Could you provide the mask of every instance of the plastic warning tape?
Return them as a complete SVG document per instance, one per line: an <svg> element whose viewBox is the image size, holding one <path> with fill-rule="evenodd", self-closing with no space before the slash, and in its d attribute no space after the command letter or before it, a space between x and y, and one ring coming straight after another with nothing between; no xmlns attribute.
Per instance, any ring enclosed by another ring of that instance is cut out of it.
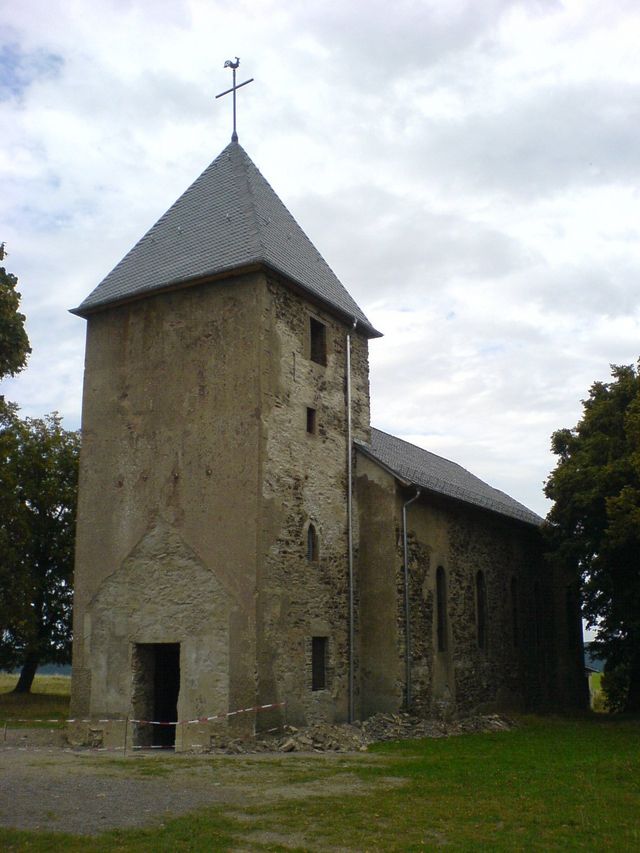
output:
<svg viewBox="0 0 640 853"><path fill-rule="evenodd" d="M215 715L207 716L189 720L175 721L156 721L137 719L130 719L129 722L134 724L145 725L174 726L196 724L203 724L215 720L228 718L240 714L256 712L283 707L286 705L284 701L279 703L272 703L264 705L245 708Z"/></svg>
<svg viewBox="0 0 640 853"><path fill-rule="evenodd" d="M8 723L59 723L63 722L70 723L123 723L127 722L140 725L174 726L196 724L202 724L219 719L223 719L242 714L284 707L287 702L273 703L245 708L209 716L204 716L196 719L177 721L158 721L139 719L106 719L75 718L61 719L40 719L12 718L0 721L0 725Z"/></svg>

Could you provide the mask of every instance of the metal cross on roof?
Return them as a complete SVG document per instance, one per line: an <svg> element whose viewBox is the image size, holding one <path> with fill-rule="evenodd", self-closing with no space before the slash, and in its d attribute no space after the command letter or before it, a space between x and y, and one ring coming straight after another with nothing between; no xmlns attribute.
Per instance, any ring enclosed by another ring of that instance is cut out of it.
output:
<svg viewBox="0 0 640 853"><path fill-rule="evenodd" d="M225 61L224 66L226 68L228 67L232 69L233 73L233 84L231 88L215 96L216 99L232 92L233 94L233 125L232 142L238 142L238 137L236 129L236 90L244 86L253 81L254 77L237 85L236 84L236 70L238 67L240 62L239 57L235 56L235 61L229 60Z"/></svg>

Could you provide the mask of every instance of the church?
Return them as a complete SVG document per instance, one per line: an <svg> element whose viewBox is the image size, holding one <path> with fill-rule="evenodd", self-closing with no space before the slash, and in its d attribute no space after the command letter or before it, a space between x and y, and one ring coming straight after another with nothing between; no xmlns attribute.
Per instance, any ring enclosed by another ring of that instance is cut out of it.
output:
<svg viewBox="0 0 640 853"><path fill-rule="evenodd" d="M241 146L235 134L230 143L73 313L87 320L75 582L72 705L72 741L116 746L129 736L134 744L205 750L227 729L245 734L287 723L343 722L404 709L421 716L453 717L479 711L580 706L585 698L577 578L563 577L543 560L539 516L458 465L375 428L370 424L368 348L380 336ZM138 720L172 722L166 727L137 724Z"/></svg>

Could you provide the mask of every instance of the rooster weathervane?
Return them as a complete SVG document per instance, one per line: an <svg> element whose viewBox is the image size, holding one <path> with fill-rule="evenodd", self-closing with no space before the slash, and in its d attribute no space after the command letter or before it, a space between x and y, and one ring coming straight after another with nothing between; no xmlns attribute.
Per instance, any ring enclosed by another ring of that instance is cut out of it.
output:
<svg viewBox="0 0 640 853"><path fill-rule="evenodd" d="M231 68L233 73L233 83L232 87L215 96L216 99L233 92L233 125L232 142L238 142L238 136L236 128L236 91L242 87L253 81L254 77L237 85L236 84L236 71L240 63L240 59L236 55L235 60L226 60L224 64L224 68Z"/></svg>

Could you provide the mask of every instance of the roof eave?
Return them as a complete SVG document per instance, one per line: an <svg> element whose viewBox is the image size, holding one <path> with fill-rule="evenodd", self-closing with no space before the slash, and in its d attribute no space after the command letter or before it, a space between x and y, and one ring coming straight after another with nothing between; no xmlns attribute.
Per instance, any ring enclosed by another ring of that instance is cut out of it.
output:
<svg viewBox="0 0 640 853"><path fill-rule="evenodd" d="M382 333L375 329L371 324L353 316L344 310L317 295L301 282L293 278L273 265L261 260L257 260L244 265L227 268L195 277L177 279L157 287L148 288L121 298L108 299L83 307L83 303L68 312L85 319L104 310L131 303L157 294L171 292L188 287L200 285L261 271L276 275L284 283L299 292L303 292L307 299L342 320L350 324L357 318L357 328L368 338L382 337Z"/></svg>
<svg viewBox="0 0 640 853"><path fill-rule="evenodd" d="M85 318L104 310L137 301L157 294L170 292L190 287L217 281L232 277L244 275L259 271L264 266L259 260L243 265L211 272L195 277L177 279L155 287L147 288L120 298L108 298L99 302L83 307L84 303L76 308L69 309L69 313Z"/></svg>

